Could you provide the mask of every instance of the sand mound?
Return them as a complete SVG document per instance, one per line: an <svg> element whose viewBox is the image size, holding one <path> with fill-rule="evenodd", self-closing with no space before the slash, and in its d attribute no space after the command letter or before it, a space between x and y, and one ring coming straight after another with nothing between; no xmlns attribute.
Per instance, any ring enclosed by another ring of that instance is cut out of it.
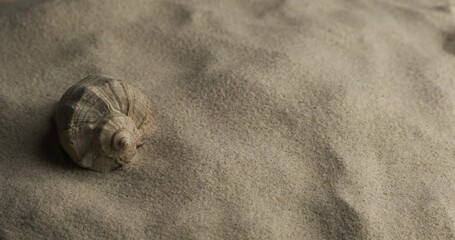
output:
<svg viewBox="0 0 455 240"><path fill-rule="evenodd" d="M356 239L455 239L454 217L455 213L455 28L448 1L406 0L360 1L356 0L172 1L57 1L2 1L0 8L0 239ZM66 89L87 75L99 73L126 80L143 91L154 104L157 125L154 136L140 149L135 163L120 170L105 174L80 169L72 163L60 148L51 118L52 108Z"/></svg>

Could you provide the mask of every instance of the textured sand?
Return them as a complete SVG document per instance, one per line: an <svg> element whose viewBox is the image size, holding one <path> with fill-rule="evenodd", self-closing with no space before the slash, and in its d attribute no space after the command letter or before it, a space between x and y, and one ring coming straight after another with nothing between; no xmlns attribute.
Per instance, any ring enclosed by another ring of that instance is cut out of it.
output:
<svg viewBox="0 0 455 240"><path fill-rule="evenodd" d="M312 0L136 1L56 1L0 0L0 239L455 239L455 28L448 1L410 0ZM123 79L140 88L155 105L156 133L139 151L135 164L107 175L81 169L74 165L59 147L51 117L53 107L67 88L91 73L100 73Z"/></svg>

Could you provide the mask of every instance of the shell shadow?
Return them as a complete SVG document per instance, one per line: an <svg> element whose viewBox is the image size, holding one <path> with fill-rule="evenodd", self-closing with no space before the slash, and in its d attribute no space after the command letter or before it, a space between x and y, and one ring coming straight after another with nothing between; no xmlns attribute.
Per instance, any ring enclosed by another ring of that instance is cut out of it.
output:
<svg viewBox="0 0 455 240"><path fill-rule="evenodd" d="M48 120L48 130L42 140L40 148L41 152L42 157L52 164L67 170L72 169L70 170L78 169L83 170L73 162L72 162L70 158L61 146L59 141L58 136L56 125L51 116Z"/></svg>

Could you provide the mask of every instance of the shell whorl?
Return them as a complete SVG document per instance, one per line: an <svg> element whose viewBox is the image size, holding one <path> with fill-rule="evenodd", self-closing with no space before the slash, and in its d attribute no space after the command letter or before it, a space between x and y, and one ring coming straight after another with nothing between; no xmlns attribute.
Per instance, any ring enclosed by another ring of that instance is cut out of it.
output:
<svg viewBox="0 0 455 240"><path fill-rule="evenodd" d="M118 159L119 163L124 164L128 163L135 154L136 150L138 131L134 123L128 116L122 114L116 113L118 114L111 114L105 117L98 127L98 134L97 138L100 148L107 157Z"/></svg>
<svg viewBox="0 0 455 240"><path fill-rule="evenodd" d="M151 105L145 95L135 88L121 81L100 75L87 77L67 90L57 105L54 114L54 119L56 123L61 145L69 155L73 161L82 167L104 172L120 167L125 164L131 162L136 152L136 146L140 144L152 126Z"/></svg>

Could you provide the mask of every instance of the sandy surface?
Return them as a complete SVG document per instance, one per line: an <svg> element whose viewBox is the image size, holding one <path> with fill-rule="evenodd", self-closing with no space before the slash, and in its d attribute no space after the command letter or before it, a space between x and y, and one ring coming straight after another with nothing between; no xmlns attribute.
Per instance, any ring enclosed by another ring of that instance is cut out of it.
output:
<svg viewBox="0 0 455 240"><path fill-rule="evenodd" d="M177 1L56 1L0 0L0 239L396 239L455 239L455 28L448 1L408 0L388 0L366 1L357 0ZM135 163L123 169L105 174L80 169L72 163L59 147L51 117L53 107L66 89L87 75L100 73L126 80L143 91L155 105L156 133L139 151Z"/></svg>

